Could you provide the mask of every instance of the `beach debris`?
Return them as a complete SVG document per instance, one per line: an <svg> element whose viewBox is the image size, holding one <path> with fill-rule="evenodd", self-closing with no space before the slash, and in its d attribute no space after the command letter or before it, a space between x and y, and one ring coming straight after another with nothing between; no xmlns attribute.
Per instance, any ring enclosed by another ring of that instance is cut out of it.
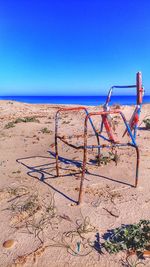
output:
<svg viewBox="0 0 150 267"><path fill-rule="evenodd" d="M19 170L15 171L13 171L12 174L20 174L22 172Z"/></svg>
<svg viewBox="0 0 150 267"><path fill-rule="evenodd" d="M73 256L86 256L90 254L93 250L92 243L86 238L79 240L79 235L76 236L75 240L73 240L72 236L68 235L67 236L65 231L62 235L58 234L57 236L50 239L51 240L48 246L62 248L66 249L67 252Z"/></svg>
<svg viewBox="0 0 150 267"><path fill-rule="evenodd" d="M8 240L7 240L3 243L3 247L6 248L10 248L14 245L15 241L12 239Z"/></svg>
<svg viewBox="0 0 150 267"><path fill-rule="evenodd" d="M60 219L61 218L70 222L72 222L72 221L68 215L62 214L64 215L60 215Z"/></svg>
<svg viewBox="0 0 150 267"><path fill-rule="evenodd" d="M146 119L142 121L145 123L146 130L147 128L149 131L150 127L150 119Z"/></svg>
<svg viewBox="0 0 150 267"><path fill-rule="evenodd" d="M142 266L140 265L145 265L144 261L143 263L143 259L144 258L140 259L140 256L134 255L133 256L127 255L125 259L121 259L120 261L123 267L137 267L138 265Z"/></svg>
<svg viewBox="0 0 150 267"><path fill-rule="evenodd" d="M81 252L80 251L81 242L77 242L77 252Z"/></svg>
<svg viewBox="0 0 150 267"><path fill-rule="evenodd" d="M116 218L118 218L120 214L120 212L117 208L113 207L112 209L102 208L106 211L112 216Z"/></svg>

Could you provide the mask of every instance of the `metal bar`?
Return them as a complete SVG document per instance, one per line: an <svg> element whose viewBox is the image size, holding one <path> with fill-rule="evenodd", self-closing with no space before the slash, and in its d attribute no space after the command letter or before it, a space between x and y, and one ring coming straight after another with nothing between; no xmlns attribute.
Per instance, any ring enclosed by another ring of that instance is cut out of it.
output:
<svg viewBox="0 0 150 267"><path fill-rule="evenodd" d="M100 127L100 133L102 133L104 124L102 120Z"/></svg>
<svg viewBox="0 0 150 267"><path fill-rule="evenodd" d="M71 134L73 135L68 136L70 135L67 136L68 139L73 138L78 138L82 137L83 139L84 135L85 134ZM93 137L96 135L94 134L89 134L88 137ZM59 136L57 137L59 137L63 139L65 138L62 136L63 137Z"/></svg>
<svg viewBox="0 0 150 267"><path fill-rule="evenodd" d="M94 112L88 114L87 116L88 118L92 116L101 115L117 114L120 114L125 124L130 137L131 137L131 138L133 145L136 145L136 143L133 135L132 134L131 130L124 115L120 110L115 110L117 111L108 111Z"/></svg>
<svg viewBox="0 0 150 267"><path fill-rule="evenodd" d="M136 164L136 172L135 183L135 187L137 187L138 182L139 164L140 159L139 156L139 151L138 147L132 144L128 143L124 143L108 145L102 144L104 145L95 145L87 146L87 123L89 115L91 115L92 114L88 114L86 117L85 127L84 134L84 146L82 146L78 147L68 143L68 142L64 140L59 136L56 137L62 140L62 141L71 147L78 149L84 149L83 164L82 174L80 186L79 196L78 200L78 204L80 204L82 202L83 194L83 189L85 174L86 169L87 155L87 149L100 148L120 147L123 146L131 146L135 148L136 150L137 157ZM58 151L57 149L57 153L56 158L58 155ZM58 175L59 177L59 172ZM121 113L120 111L119 113ZM95 113L94 115L96 115ZM99 115L98 113L97 115ZM57 159L58 161L58 158Z"/></svg>
<svg viewBox="0 0 150 267"><path fill-rule="evenodd" d="M98 136L102 138L102 139L111 143L114 142L114 141L107 138L100 133L98 133Z"/></svg>
<svg viewBox="0 0 150 267"><path fill-rule="evenodd" d="M84 110L87 116L89 113L85 107L75 107L73 108L62 108L57 111L56 115L57 117L60 112L71 111L75 111ZM99 134L98 134L92 121L90 117L89 116L89 120L94 132L98 142L97 133L98 135L99 136L105 140L109 142L113 141L111 140L110 140Z"/></svg>
<svg viewBox="0 0 150 267"><path fill-rule="evenodd" d="M134 137L136 140L136 135L138 124L141 108L142 103L143 99L143 95L144 91L142 85L142 75L139 71L136 75L136 80L137 96L137 104L134 112L130 120L129 125L131 129L131 131L134 130ZM127 131L125 131L123 135L123 136L125 135Z"/></svg>
<svg viewBox="0 0 150 267"><path fill-rule="evenodd" d="M85 107L79 106L80 107L66 108L60 108L57 112L57 113L69 111L75 111L84 110L87 116L89 113ZM95 134L96 134L96 130L93 123L91 119L89 119L90 122Z"/></svg>
<svg viewBox="0 0 150 267"><path fill-rule="evenodd" d="M121 86L113 86L110 88L136 88L136 85L123 85Z"/></svg>
<svg viewBox="0 0 150 267"><path fill-rule="evenodd" d="M120 114L122 117L126 126L128 133L131 138L133 145L137 146L136 145L136 141L133 135L132 136L132 132L129 125L128 124L124 115L121 111Z"/></svg>
<svg viewBox="0 0 150 267"><path fill-rule="evenodd" d="M82 201L83 197L83 189L85 174L86 170L87 154L87 119L89 116L89 114L88 114L85 119L84 128L84 147L83 160L82 173L80 185L78 200L78 205L80 205Z"/></svg>
<svg viewBox="0 0 150 267"><path fill-rule="evenodd" d="M137 107L142 104L144 92L144 89L142 85L142 76L141 72L138 72L136 75L136 85L120 86L112 86L109 91L106 101L103 107L105 111L108 111L109 109L109 105L108 107L111 97L112 93L114 88L136 88L137 90ZM129 127L131 123L134 124L132 128L131 126L131 132L134 127L134 137L136 140L136 133L138 125L138 121L140 114L140 110L138 113L134 112L130 121L129 125ZM103 125L102 123L101 127L101 131L102 131ZM126 131L125 131L123 136L128 132ZM135 123L133 123L134 121L135 119Z"/></svg>
<svg viewBox="0 0 150 267"><path fill-rule="evenodd" d="M107 96L106 101L104 105L105 106L103 106L105 111L108 111L108 105L111 99L112 93L113 93L113 89L117 88L115 89L120 88L120 89L123 88L121 89L126 88L135 88L138 86L136 85L126 85L122 86L113 86L111 87Z"/></svg>
<svg viewBox="0 0 150 267"><path fill-rule="evenodd" d="M124 115L121 111L115 110L117 111L109 111L93 112L88 114L85 119L84 130L84 151L83 160L82 175L80 185L78 201L78 205L82 202L83 198L83 190L85 174L86 169L87 155L87 123L89 119L89 117L99 115L116 114L120 114L127 128L129 134L131 138L132 142L131 146L135 147L137 154L136 172L135 188L137 186L138 180L139 161L139 151L134 140L134 138L127 123L126 119ZM128 142L126 145L130 145Z"/></svg>
<svg viewBox="0 0 150 267"><path fill-rule="evenodd" d="M142 104L143 96L144 91L142 85L142 76L141 72L138 72L136 76L136 80L137 94L137 105Z"/></svg>
<svg viewBox="0 0 150 267"><path fill-rule="evenodd" d="M135 189L137 187L138 183L139 170L140 156L139 150L138 146L135 146L137 156L136 167L136 171L135 184Z"/></svg>
<svg viewBox="0 0 150 267"><path fill-rule="evenodd" d="M98 151L98 166L100 166L100 151L101 145L100 147L100 142L98 134L96 135L98 146L97 145Z"/></svg>
<svg viewBox="0 0 150 267"><path fill-rule="evenodd" d="M56 112L55 121L55 145L56 161L56 176L59 176L59 167L58 152L58 117L60 112L73 111L77 111L84 110L86 114L88 113L87 109L85 107L81 106L77 107L69 108L61 108Z"/></svg>
<svg viewBox="0 0 150 267"><path fill-rule="evenodd" d="M90 123L97 138L97 132L91 118L89 118ZM86 115L90 114L89 113L86 109Z"/></svg>
<svg viewBox="0 0 150 267"><path fill-rule="evenodd" d="M136 137L138 126L139 119L141 111L141 105L139 105L139 107L137 111L138 119L137 123L135 124L134 131L134 137L136 140Z"/></svg>
<svg viewBox="0 0 150 267"><path fill-rule="evenodd" d="M82 173L80 185L78 200L78 205L80 205L83 199L83 191L84 181L86 168L87 156L87 123L89 119L92 115L100 115L109 113L107 112L101 111L103 112L98 112L90 113L86 116L84 126L84 147L83 160ZM114 112L117 113L117 112L118 111Z"/></svg>
<svg viewBox="0 0 150 267"><path fill-rule="evenodd" d="M87 111L87 109L85 107L81 106L77 107L67 108L60 108L57 112L56 114L61 112L72 111L77 111L82 110Z"/></svg>
<svg viewBox="0 0 150 267"><path fill-rule="evenodd" d="M103 144L101 145L87 145L86 147L87 149L91 149L106 148L110 148L115 147L126 146L128 145L133 146L133 144L127 143L114 143L110 145ZM73 148L78 149L84 149L84 145L82 146L76 146L71 144L59 136L57 138L59 139L67 145Z"/></svg>
<svg viewBox="0 0 150 267"><path fill-rule="evenodd" d="M71 144L62 138L63 137L57 136L58 140L59 139L67 145L73 148L78 149L82 149L85 147L83 146L76 146L72 144Z"/></svg>
<svg viewBox="0 0 150 267"><path fill-rule="evenodd" d="M115 147L128 146L134 146L132 144L128 143L122 144L124 143L119 143L119 144L105 145L106 144L100 145L87 145L87 147L85 148L89 149L104 148L111 148Z"/></svg>
<svg viewBox="0 0 150 267"><path fill-rule="evenodd" d="M132 131L134 127L135 123L135 119L137 114L138 108L138 107L137 105L133 113L129 122L129 126L131 130ZM127 130L126 128L122 136L123 137L126 135L127 131Z"/></svg>
<svg viewBox="0 0 150 267"><path fill-rule="evenodd" d="M60 177L59 176L59 170L58 155L58 139L57 141L58 137L57 138L58 134L58 113L57 111L55 118L55 147L56 161L56 176Z"/></svg>
<svg viewBox="0 0 150 267"><path fill-rule="evenodd" d="M114 142L115 141L113 135L110 124L108 118L108 116L106 115L102 115L102 120L104 124L106 131L110 141Z"/></svg>
<svg viewBox="0 0 150 267"><path fill-rule="evenodd" d="M113 87L111 87L108 93L106 101L103 107L105 111L108 111L108 105L110 101L113 89Z"/></svg>

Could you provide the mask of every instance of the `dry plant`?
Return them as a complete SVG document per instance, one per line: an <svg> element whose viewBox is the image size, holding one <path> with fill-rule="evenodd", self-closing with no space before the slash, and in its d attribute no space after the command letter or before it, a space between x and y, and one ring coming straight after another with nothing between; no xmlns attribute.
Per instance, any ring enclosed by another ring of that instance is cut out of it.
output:
<svg viewBox="0 0 150 267"><path fill-rule="evenodd" d="M43 246L43 244L40 244L40 246L31 252L23 255L21 256L16 256L18 257L13 260L13 263L12 267L15 266L13 267L17 266L16 267L21 265L22 266L26 263L28 259L33 258L33 262L37 262L36 261L37 256L40 256L45 250L47 246Z"/></svg>
<svg viewBox="0 0 150 267"><path fill-rule="evenodd" d="M46 127L45 127L41 129L41 132L44 134L52 134L52 131L50 130Z"/></svg>
<svg viewBox="0 0 150 267"><path fill-rule="evenodd" d="M24 123L31 122L35 122L39 123L40 121L35 117L27 117L23 118L18 118L14 121L10 122L7 123L4 128L7 129L14 127L16 126L14 125L22 122Z"/></svg>
<svg viewBox="0 0 150 267"><path fill-rule="evenodd" d="M33 235L35 239L40 241L38 248L25 255L19 256L15 259L14 264L23 264L29 259L33 258L34 262L37 256L44 252L46 248L51 247L56 247L63 248L70 254L74 256L87 256L92 252L94 247L87 234L95 232L96 228L90 223L89 217L83 217L83 214L81 219L77 219L75 223L65 214L61 215L58 212L55 202L54 193L53 196L50 192L50 199L46 194L46 198L41 199L37 193L32 194L31 190L26 197L23 193L23 190L14 188L9 189L10 194L14 196L19 196L19 200L15 198L15 199L11 201L11 205L8 209L18 218L20 216L22 220L16 220L12 227L16 230L20 230L23 232ZM66 220L73 224L73 230L66 232L62 233L59 231L59 227L62 220ZM49 230L46 230L50 227L55 237L51 237L52 234L48 235ZM45 240L48 244L44 246Z"/></svg>
<svg viewBox="0 0 150 267"><path fill-rule="evenodd" d="M73 243L71 239L68 239L68 236L66 236L66 233L61 234L59 233L56 237L52 238L51 237L51 242L54 242L50 244L49 243L49 247L57 247L66 249L67 253L71 254L73 256L86 256L90 254L93 250L93 248L90 243L88 238L78 242L76 241ZM82 245L82 250L84 250L83 254L82 252L81 254L81 247Z"/></svg>
<svg viewBox="0 0 150 267"><path fill-rule="evenodd" d="M38 195L34 194L36 195L30 195L25 199L22 200L22 202L20 198L19 201L14 201L8 209L14 212L15 213L21 213L26 212L29 216L33 215L36 211L40 209L40 205L38 199ZM23 197L23 196L24 195L20 196Z"/></svg>
<svg viewBox="0 0 150 267"><path fill-rule="evenodd" d="M57 209L55 205L54 195L52 195L51 198L50 203L48 200L48 206L47 203L42 202L41 209L41 211L38 215L40 216L34 216L30 217L30 219L26 221L24 226L28 231L29 234L33 234L35 238L38 238L42 244L43 242L44 244L44 230L48 228L50 226L52 230L57 230L59 225L62 220L62 217L58 214Z"/></svg>
<svg viewBox="0 0 150 267"><path fill-rule="evenodd" d="M137 267L139 265L145 265L145 263L141 261L137 255L133 256L135 257L129 256L127 256L125 260L121 260L121 263L123 267Z"/></svg>
<svg viewBox="0 0 150 267"><path fill-rule="evenodd" d="M82 240L86 239L86 234L93 232L95 232L98 230L91 224L90 219L88 216L84 217L83 216L81 212L82 218L83 219L77 219L74 225L75 227L76 228L72 230L67 232L64 232L64 235L67 237L71 237L71 239L72 241L75 236L79 236Z"/></svg>
<svg viewBox="0 0 150 267"><path fill-rule="evenodd" d="M104 154L104 153L100 155L100 159L98 155L97 154L95 158L96 162L100 162L101 165L106 165L112 161L114 161L116 165L117 165L120 158L116 150L115 152L113 151L110 152L106 154Z"/></svg>
<svg viewBox="0 0 150 267"><path fill-rule="evenodd" d="M29 189L26 187L7 187L9 188L5 189L9 194L11 196L21 197L28 194L29 193ZM20 173L19 169L17 172L13 172L16 173Z"/></svg>
<svg viewBox="0 0 150 267"><path fill-rule="evenodd" d="M10 204L12 205L6 209L9 210L13 213L11 221L12 224L12 228L26 232L29 234L33 234L35 238L38 238L42 244L44 241L44 230L48 228L49 226L53 230L57 230L59 225L63 218L58 214L57 209L55 204L54 195L50 195L50 200L48 199L45 201L39 197L37 193L33 195L30 193L26 198L22 197L22 198L18 200L14 199L13 203Z"/></svg>
<svg viewBox="0 0 150 267"><path fill-rule="evenodd" d="M91 205L94 207L98 207L102 202L110 202L114 205L116 204L116 200L121 200L123 197L120 192L118 192L114 190L112 190L108 187L102 189L96 188L93 189L87 188L85 192L90 194L94 194L92 195L97 196L97 200L92 201Z"/></svg>
<svg viewBox="0 0 150 267"><path fill-rule="evenodd" d="M28 194L29 192L28 188L26 187L7 187L9 188L4 188L0 190L0 199L6 199L4 198L8 199L8 203L13 201L19 198ZM8 198L13 198L11 199Z"/></svg>

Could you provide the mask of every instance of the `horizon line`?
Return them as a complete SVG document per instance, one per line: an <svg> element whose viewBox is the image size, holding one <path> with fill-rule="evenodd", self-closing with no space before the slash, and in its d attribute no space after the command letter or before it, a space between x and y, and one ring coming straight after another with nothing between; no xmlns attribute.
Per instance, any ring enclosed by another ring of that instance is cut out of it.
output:
<svg viewBox="0 0 150 267"><path fill-rule="evenodd" d="M105 97L109 94L102 94L100 95L0 95L0 97L98 97L105 96ZM116 94L112 95L112 97L115 96L119 96L117 97L122 96L130 96L128 97L132 96L132 97L134 96L135 97L138 95L134 94L135 95L131 94L133 95L129 94L124 94L118 95L120 94L114 95ZM144 94L143 98L145 96L150 96L150 94Z"/></svg>

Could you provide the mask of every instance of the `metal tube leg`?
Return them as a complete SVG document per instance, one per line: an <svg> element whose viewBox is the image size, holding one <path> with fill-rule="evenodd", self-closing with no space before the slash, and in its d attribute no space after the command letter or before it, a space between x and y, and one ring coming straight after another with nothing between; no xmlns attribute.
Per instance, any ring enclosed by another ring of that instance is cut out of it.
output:
<svg viewBox="0 0 150 267"><path fill-rule="evenodd" d="M103 129L103 125L104 125L103 121L101 122L100 133L102 133Z"/></svg>
<svg viewBox="0 0 150 267"><path fill-rule="evenodd" d="M135 183L135 187L137 187L138 183L139 167L140 157L139 153L139 149L136 145L135 147L137 156L136 167L136 172Z"/></svg>
<svg viewBox="0 0 150 267"><path fill-rule="evenodd" d="M87 154L87 123L88 115L85 120L84 136L84 150L83 161L82 174L81 178L80 187L78 199L78 205L80 205L82 201L83 197L83 186L85 175L86 170Z"/></svg>
<svg viewBox="0 0 150 267"><path fill-rule="evenodd" d="M56 160L56 176L59 176L59 170L58 157L58 145L57 138L56 136L55 142L55 146Z"/></svg>
<svg viewBox="0 0 150 267"><path fill-rule="evenodd" d="M56 114L55 123L55 147L56 161L56 176L59 176L59 171L58 156L58 140L57 136L58 132L58 114Z"/></svg>
<svg viewBox="0 0 150 267"><path fill-rule="evenodd" d="M98 162L98 166L100 166L100 158L101 156L100 151L100 147L98 147L98 159L97 157ZM100 145L99 137L100 136L96 135L98 146Z"/></svg>
<svg viewBox="0 0 150 267"><path fill-rule="evenodd" d="M83 197L83 185L85 176L86 168L87 154L87 148L84 148L84 152L83 163L82 174L81 178L80 187L78 201L78 205L80 205L82 201Z"/></svg>

